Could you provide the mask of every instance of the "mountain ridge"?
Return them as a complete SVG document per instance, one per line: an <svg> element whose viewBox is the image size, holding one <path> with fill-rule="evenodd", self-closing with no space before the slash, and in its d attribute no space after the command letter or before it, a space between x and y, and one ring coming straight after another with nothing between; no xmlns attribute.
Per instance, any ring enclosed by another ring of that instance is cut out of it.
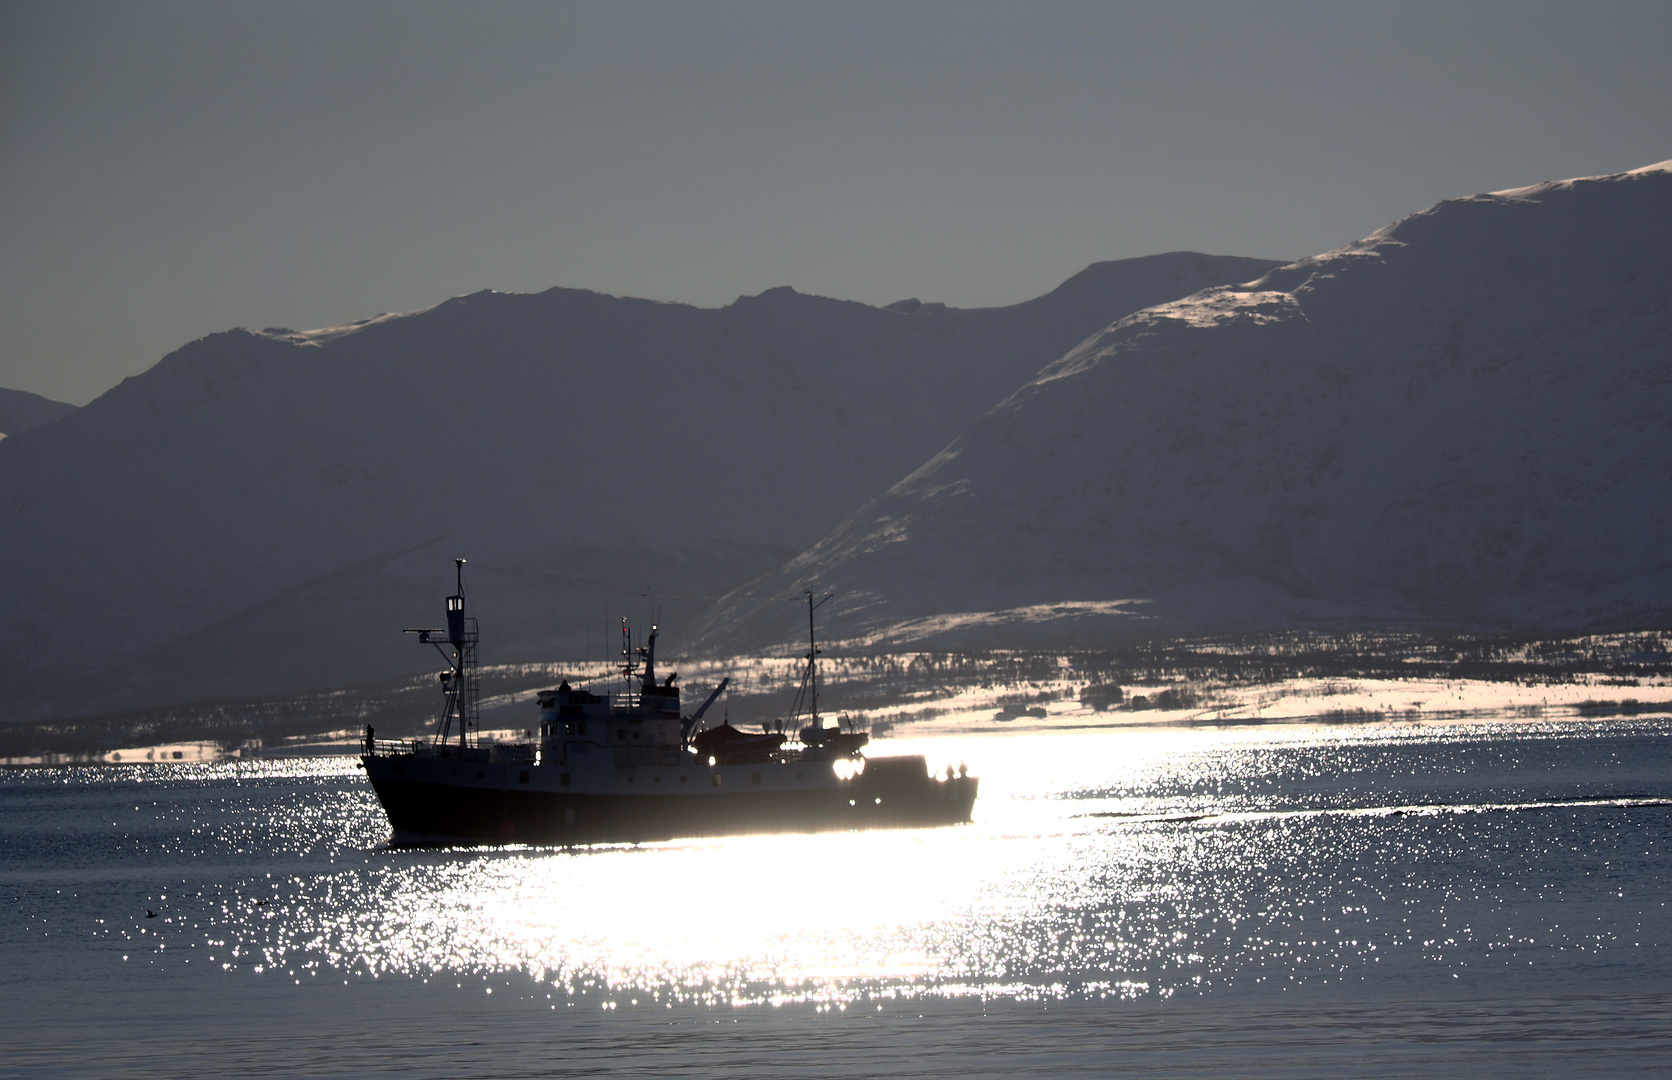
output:
<svg viewBox="0 0 1672 1080"><path fill-rule="evenodd" d="M1101 635L1214 633L1279 628L1407 625L1454 629L1566 629L1660 621L1672 613L1672 566L1662 553L1672 532L1672 400L1672 336L1664 283L1672 279L1672 171L1668 165L1445 201L1343 248L1278 268L1250 283L1220 286L1132 314L1070 350L922 465L783 568L740 588L767 601L725 601L704 621L703 645L723 652L794 640L794 630L771 610L809 584L836 592L829 633L883 649L896 642L991 647L996 640L969 628L1002 624L1018 643ZM1052 604L1075 612L1063 620L1006 617Z"/></svg>
<svg viewBox="0 0 1672 1080"><path fill-rule="evenodd" d="M0 439L14 437L77 412L79 407L25 391L0 388Z"/></svg>
<svg viewBox="0 0 1672 1080"><path fill-rule="evenodd" d="M1077 341L1131 310L1214 282L1252 278L1274 262L1183 254L1100 271L1068 292L1002 308L910 315L776 289L715 310L560 288L530 295L480 291L413 313L317 330L226 330L191 342L61 421L0 446L0 555L15 572L9 607L19 614L0 630L0 647L18 660L0 675L0 692L15 715L35 717L214 696L321 688L398 674L418 662L394 629L424 619L456 553L471 558L472 602L482 609L488 654L506 660L575 654L604 640L603 607L682 626L712 597L788 558ZM645 582L640 589L566 587L540 580L557 566L570 581Z"/></svg>

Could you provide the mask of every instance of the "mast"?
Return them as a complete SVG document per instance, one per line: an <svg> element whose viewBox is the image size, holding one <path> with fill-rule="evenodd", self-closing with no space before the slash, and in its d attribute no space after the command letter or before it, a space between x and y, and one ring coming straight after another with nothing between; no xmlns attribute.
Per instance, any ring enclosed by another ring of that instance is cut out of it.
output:
<svg viewBox="0 0 1672 1080"><path fill-rule="evenodd" d="M809 628L809 650L806 655L807 663L803 672L803 678L790 714L792 727L806 709L811 722L801 733L803 740L816 745L822 743L822 722L818 711L817 696L817 658L820 652L817 646L814 612L834 595L829 593L815 602L811 590L806 593L808 606Z"/></svg>
<svg viewBox="0 0 1672 1080"><path fill-rule="evenodd" d="M642 693L642 680L636 687L634 681L638 679L639 657L632 644L632 634L626 615L620 617L620 631L621 639L620 654L622 659L618 670L622 678L622 694L621 703L625 705L632 700L629 695Z"/></svg>
<svg viewBox="0 0 1672 1080"><path fill-rule="evenodd" d="M447 622L448 638L454 649L455 669L453 683L460 721L459 742L461 753L465 749L469 724L467 697L468 689L464 684L469 681L466 669L474 658L468 655L464 610L464 592L462 584L462 568L466 560L461 557L455 558L456 572L456 593L447 598Z"/></svg>
<svg viewBox="0 0 1672 1080"><path fill-rule="evenodd" d="M822 731L822 725L818 710L817 667L816 659L818 652L816 641L814 615L815 606L811 590L807 590L809 626L809 662L811 697L811 725L815 732Z"/></svg>
<svg viewBox="0 0 1672 1080"><path fill-rule="evenodd" d="M409 629L404 632L417 634L420 643L433 645L448 663L450 669L440 674L445 698L442 713L437 723L434 739L437 746L445 745L449 738L453 719L459 721L459 748L462 753L466 747L470 729L479 726L479 686L476 649L479 635L476 620L465 615L465 597L462 581L463 558L456 558L456 592L446 599L446 629ZM444 641L452 647L450 651L442 647Z"/></svg>

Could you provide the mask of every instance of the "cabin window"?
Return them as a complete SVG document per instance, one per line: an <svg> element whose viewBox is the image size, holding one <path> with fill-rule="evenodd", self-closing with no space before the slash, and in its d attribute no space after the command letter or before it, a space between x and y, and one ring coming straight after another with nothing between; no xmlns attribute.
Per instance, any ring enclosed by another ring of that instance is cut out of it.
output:
<svg viewBox="0 0 1672 1080"><path fill-rule="evenodd" d="M519 783L524 784L528 784L530 779L528 771L524 770L519 772Z"/></svg>
<svg viewBox="0 0 1672 1080"><path fill-rule="evenodd" d="M569 786L571 781L570 774L566 772L560 775L560 784L563 786Z"/></svg>
<svg viewBox="0 0 1672 1080"><path fill-rule="evenodd" d="M753 772L751 775L751 784L757 786L761 785L761 773L757 772Z"/></svg>
<svg viewBox="0 0 1672 1080"><path fill-rule="evenodd" d="M684 774L679 777L679 783L687 783L687 778ZM397 764L397 771L399 771L399 767Z"/></svg>
<svg viewBox="0 0 1672 1080"><path fill-rule="evenodd" d="M618 741L626 741L627 737L626 729L618 729L617 733Z"/></svg>
<svg viewBox="0 0 1672 1080"><path fill-rule="evenodd" d="M717 787L722 787L722 775L714 772L711 777L712 786Z"/></svg>

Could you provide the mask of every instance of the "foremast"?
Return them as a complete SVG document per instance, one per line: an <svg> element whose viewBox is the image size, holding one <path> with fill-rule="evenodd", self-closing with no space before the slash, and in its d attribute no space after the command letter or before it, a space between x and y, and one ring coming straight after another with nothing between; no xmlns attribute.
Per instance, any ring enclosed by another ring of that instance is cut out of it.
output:
<svg viewBox="0 0 1672 1080"><path fill-rule="evenodd" d="M479 636L477 619L466 614L462 572L465 558L456 558L456 592L446 599L446 628L407 629L403 632L417 634L420 643L433 645L450 667L437 675L444 691L444 703L432 737L433 745L440 747L447 745L456 724L458 746L461 752L466 748L472 735L480 731L480 693L477 648Z"/></svg>

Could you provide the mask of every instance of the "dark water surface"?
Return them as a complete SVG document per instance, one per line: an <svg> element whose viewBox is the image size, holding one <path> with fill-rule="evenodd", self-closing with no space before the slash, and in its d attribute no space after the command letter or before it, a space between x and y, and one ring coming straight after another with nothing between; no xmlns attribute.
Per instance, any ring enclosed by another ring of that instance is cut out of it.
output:
<svg viewBox="0 0 1672 1080"><path fill-rule="evenodd" d="M893 1075L1398 1076L1465 1068L1471 1076L1672 1075L1672 721L1634 720L1538 724L1145 731L955 738L881 746L969 764L984 780L973 826L929 831L738 839L611 848L390 851L380 808L351 760L27 770L0 775L0 1076L178 1076Z"/></svg>

